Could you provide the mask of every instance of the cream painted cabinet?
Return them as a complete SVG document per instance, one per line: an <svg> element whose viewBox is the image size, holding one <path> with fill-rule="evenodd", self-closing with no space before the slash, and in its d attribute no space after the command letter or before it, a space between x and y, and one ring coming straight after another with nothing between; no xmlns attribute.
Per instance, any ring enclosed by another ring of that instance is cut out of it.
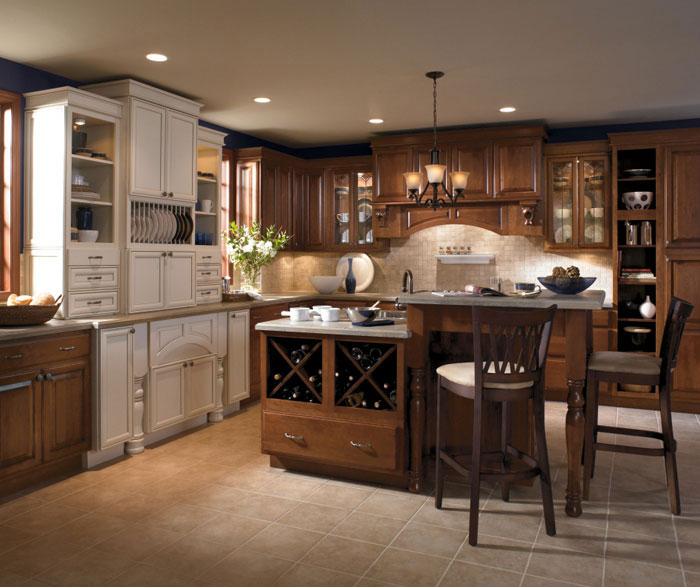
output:
<svg viewBox="0 0 700 587"><path fill-rule="evenodd" d="M152 432L185 420L185 408L186 368L188 363L184 361L178 362L154 368L150 373L147 395L147 416L148 431Z"/></svg>
<svg viewBox="0 0 700 587"><path fill-rule="evenodd" d="M183 307L195 305L195 253L188 251L132 251L130 252L129 267L129 313L154 310L165 308Z"/></svg>
<svg viewBox="0 0 700 587"><path fill-rule="evenodd" d="M228 322L228 348L226 369L227 373L227 385L225 399L227 405L250 397L250 376L249 372L250 362L250 346L249 311L230 312Z"/></svg>
<svg viewBox="0 0 700 587"><path fill-rule="evenodd" d="M189 361L186 370L186 411L187 417L192 417L212 411L215 406L216 372L216 355L209 355Z"/></svg>
<svg viewBox="0 0 700 587"><path fill-rule="evenodd" d="M196 162L197 118L134 98L131 101L130 135L131 147L129 187L131 195L172 198L193 201L196 197Z"/></svg>

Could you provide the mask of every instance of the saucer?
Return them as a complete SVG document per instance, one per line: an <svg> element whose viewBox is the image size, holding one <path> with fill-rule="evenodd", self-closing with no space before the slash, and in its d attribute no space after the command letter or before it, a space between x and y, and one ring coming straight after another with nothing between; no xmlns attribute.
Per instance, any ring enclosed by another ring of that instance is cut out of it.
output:
<svg viewBox="0 0 700 587"><path fill-rule="evenodd" d="M509 296L520 297L531 297L539 295L541 292L541 290L537 291L517 291L507 292L508 297Z"/></svg>

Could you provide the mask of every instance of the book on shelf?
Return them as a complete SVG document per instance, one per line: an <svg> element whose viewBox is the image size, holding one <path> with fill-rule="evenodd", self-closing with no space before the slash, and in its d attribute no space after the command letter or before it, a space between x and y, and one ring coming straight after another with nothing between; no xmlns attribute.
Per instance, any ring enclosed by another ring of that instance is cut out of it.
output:
<svg viewBox="0 0 700 587"><path fill-rule="evenodd" d="M621 268L619 277L622 279L629 279L646 280L650 281L656 279L656 277L651 269L647 268Z"/></svg>

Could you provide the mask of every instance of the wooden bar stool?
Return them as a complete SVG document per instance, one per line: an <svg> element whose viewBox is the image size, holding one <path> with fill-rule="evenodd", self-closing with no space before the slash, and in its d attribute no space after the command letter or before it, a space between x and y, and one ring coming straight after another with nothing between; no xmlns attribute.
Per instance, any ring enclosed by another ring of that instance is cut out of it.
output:
<svg viewBox="0 0 700 587"><path fill-rule="evenodd" d="M435 507L440 509L442 505L445 463L465 477L471 476L469 542L472 546L477 544L480 480L500 480L502 487L502 499L508 502L510 483L540 475L546 530L552 537L556 533L545 431L544 412L544 372L553 319L557 306L553 305L545 309L517 309L473 307L474 362L446 364L437 369L438 385ZM474 403L472 446L471 455L450 454L445 449L447 417L446 410L446 396L448 392L472 399ZM530 456L511 446L511 429L510 406L511 402L526 402L533 399L534 428L537 457ZM502 411L501 450L494 453L481 453L483 402L500 402Z"/></svg>
<svg viewBox="0 0 700 587"><path fill-rule="evenodd" d="M670 397L673 384L673 373L676 366L679 347L686 320L693 310L693 305L676 297L672 297L665 323L659 357L629 352L619 352L607 351L594 353L590 356L587 369L586 418L584 444L584 478L583 497L588 500L591 480L594 473L595 454L597 450L652 456L663 456L665 460L667 483L672 514L680 515L680 503L676 459L676 443L673 436ZM598 426L598 386L600 381L608 382L657 386L662 427L661 433L644 430L612 426ZM647 448L597 442L598 432L652 438L663 441L663 448Z"/></svg>

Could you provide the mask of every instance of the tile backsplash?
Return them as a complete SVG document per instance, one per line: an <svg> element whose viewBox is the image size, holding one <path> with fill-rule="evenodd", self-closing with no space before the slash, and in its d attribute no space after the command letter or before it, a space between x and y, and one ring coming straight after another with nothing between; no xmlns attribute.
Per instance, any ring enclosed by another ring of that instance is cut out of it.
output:
<svg viewBox="0 0 700 587"><path fill-rule="evenodd" d="M545 253L543 237L503 236L478 227L459 225L449 225L425 229L406 239L392 239L389 251L370 254L375 266L375 277L367 292L397 292L400 288L403 271L410 268L414 276L414 290L462 289L469 283L488 286L490 277L501 276L506 291L516 281L536 282L536 277L550 274L553 267L575 265L579 267L583 276L594 276L598 278L593 288L605 290L608 298L612 298L613 274L611 252L585 253ZM272 264L263 270L263 291L314 291L306 277L310 275L333 275L340 253L301 253L290 252L279 254ZM440 246L456 246L471 246L472 253L495 254L495 259L489 265L442 264L435 257Z"/></svg>

